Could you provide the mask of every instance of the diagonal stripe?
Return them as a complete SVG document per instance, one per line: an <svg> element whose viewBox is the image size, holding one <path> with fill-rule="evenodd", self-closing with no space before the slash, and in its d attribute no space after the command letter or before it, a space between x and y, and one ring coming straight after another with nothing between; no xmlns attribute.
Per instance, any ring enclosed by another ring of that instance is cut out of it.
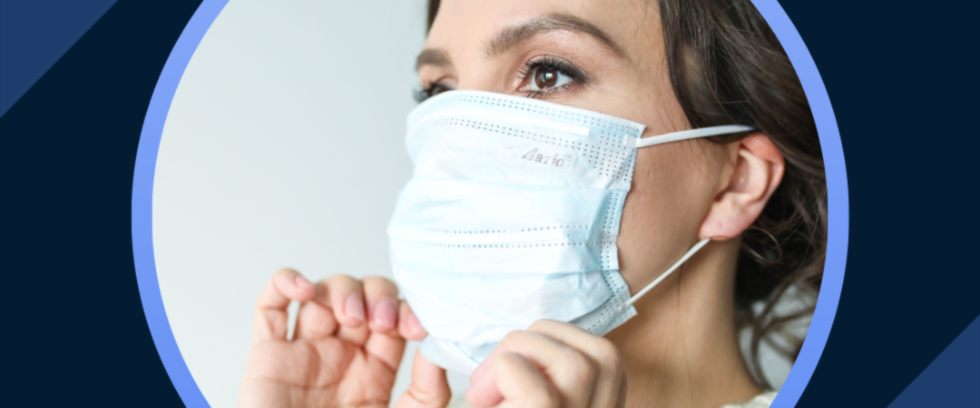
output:
<svg viewBox="0 0 980 408"><path fill-rule="evenodd" d="M890 405L889 408L922 407L980 407L980 315L901 393Z"/></svg>
<svg viewBox="0 0 980 408"><path fill-rule="evenodd" d="M117 0L88 0L84 1L64 0L35 0L25 1L4 0L0 2L0 116L4 115L10 107L48 71L94 24L101 17L115 4Z"/></svg>

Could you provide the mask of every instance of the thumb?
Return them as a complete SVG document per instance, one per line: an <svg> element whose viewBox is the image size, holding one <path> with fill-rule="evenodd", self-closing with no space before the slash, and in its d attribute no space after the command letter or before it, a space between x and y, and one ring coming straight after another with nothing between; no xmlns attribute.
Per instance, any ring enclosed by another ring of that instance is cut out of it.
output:
<svg viewBox="0 0 980 408"><path fill-rule="evenodd" d="M420 351L416 351L412 371L412 381L407 391L397 401L393 408L445 408L450 401L451 393L448 383L445 370L425 359Z"/></svg>

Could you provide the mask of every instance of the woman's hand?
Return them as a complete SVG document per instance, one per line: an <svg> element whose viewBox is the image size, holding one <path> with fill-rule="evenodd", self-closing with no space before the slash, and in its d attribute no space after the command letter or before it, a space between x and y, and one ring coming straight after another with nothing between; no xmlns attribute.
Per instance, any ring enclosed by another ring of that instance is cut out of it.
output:
<svg viewBox="0 0 980 408"><path fill-rule="evenodd" d="M567 408L612 408L625 406L626 380L619 352L612 343L604 338L596 336L570 324L547 320L541 320L533 324L528 330L511 332L473 373L470 387L466 395L468 402L475 407L480 408L495 406L511 408Z"/></svg>
<svg viewBox="0 0 980 408"><path fill-rule="evenodd" d="M387 407L407 338L414 341L427 335L405 302L399 302L397 287L386 278L372 277L359 281L345 275L336 275L314 285L293 270L283 269L274 274L258 299L253 330L253 342L238 400L238 407ZM415 371L421 371L420 380L431 379L425 388L448 394L444 371L421 358L415 365ZM292 300L302 302L292 340L287 338L287 307Z"/></svg>

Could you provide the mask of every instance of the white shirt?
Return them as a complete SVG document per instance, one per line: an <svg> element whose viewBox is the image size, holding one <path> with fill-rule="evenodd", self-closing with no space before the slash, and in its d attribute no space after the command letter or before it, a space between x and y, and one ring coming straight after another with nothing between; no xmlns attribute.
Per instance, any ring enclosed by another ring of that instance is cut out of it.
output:
<svg viewBox="0 0 980 408"><path fill-rule="evenodd" d="M728 404L719 408L769 408L777 394L777 391L770 391L761 394L749 401L742 403ZM472 408L465 400L465 395L456 395L450 402L447 408Z"/></svg>
<svg viewBox="0 0 980 408"><path fill-rule="evenodd" d="M744 403L730 404L726 405L720 408L769 408L777 395L777 391L770 391L761 394L749 401Z"/></svg>

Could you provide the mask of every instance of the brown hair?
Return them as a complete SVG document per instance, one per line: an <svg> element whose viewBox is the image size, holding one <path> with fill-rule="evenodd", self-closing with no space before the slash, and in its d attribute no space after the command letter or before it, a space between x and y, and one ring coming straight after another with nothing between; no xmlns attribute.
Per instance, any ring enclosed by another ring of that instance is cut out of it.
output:
<svg viewBox="0 0 980 408"><path fill-rule="evenodd" d="M795 71L775 35L750 0L659 0L667 62L673 89L692 127L696 128L737 123L751 126L769 137L785 158L786 168L782 181L758 219L742 236L741 255L737 264L735 290L736 318L740 326L751 328L750 356L753 373L760 386L770 388L759 361L759 346L763 340L794 361L802 344L802 338L793 338L785 329L789 323L811 315L822 276L826 248L827 224L826 182L821 151L814 121L806 97ZM791 287L809 304L803 309L781 315L776 314L775 307ZM430 0L428 6L428 27L432 26L441 0ZM748 135L711 137L714 142L728 143ZM776 341L773 336L782 336L782 342ZM762 307L754 312L753 306L758 304Z"/></svg>

